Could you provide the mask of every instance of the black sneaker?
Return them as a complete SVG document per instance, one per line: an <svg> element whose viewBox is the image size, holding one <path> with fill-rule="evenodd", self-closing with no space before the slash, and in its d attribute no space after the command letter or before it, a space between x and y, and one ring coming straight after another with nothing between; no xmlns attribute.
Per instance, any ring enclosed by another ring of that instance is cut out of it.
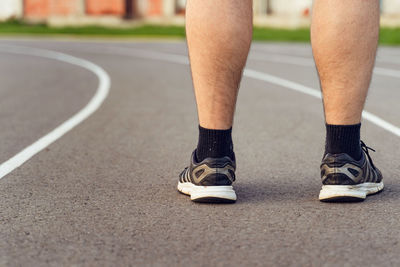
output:
<svg viewBox="0 0 400 267"><path fill-rule="evenodd" d="M343 153L339 154L329 154L325 155L320 166L321 170L322 188L319 195L319 199L322 201L360 201L365 199L367 195L374 194L380 192L384 187L382 180L382 175L378 168L375 167L368 152L368 150L376 151L366 146L361 140L362 156L360 160L355 160L347 154Z"/></svg>
<svg viewBox="0 0 400 267"><path fill-rule="evenodd" d="M191 196L191 201L202 202L235 202L237 198L235 191L233 189L232 184L235 179L235 171L236 165L234 155L232 159L228 157L218 158L207 158L200 162L197 162L194 150L191 157L191 162L189 166L185 168L181 174L179 175L178 190L183 193Z"/></svg>

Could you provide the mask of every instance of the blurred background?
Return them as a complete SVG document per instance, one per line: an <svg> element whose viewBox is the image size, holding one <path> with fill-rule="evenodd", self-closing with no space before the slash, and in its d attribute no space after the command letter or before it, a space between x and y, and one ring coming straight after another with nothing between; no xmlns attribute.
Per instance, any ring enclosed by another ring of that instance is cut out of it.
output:
<svg viewBox="0 0 400 267"><path fill-rule="evenodd" d="M186 0L0 0L0 20L4 21L12 19L23 20L27 22L39 22L54 26L75 26L90 25L113 26L130 26L139 23L145 23L169 25L181 25L184 23L185 5ZM312 0L254 0L254 21L256 26L260 26L284 28L295 28L306 27L309 23ZM400 0L381 0L382 22L382 26L387 26L396 27L400 25Z"/></svg>
<svg viewBox="0 0 400 267"><path fill-rule="evenodd" d="M246 66L236 113L234 139L239 163L237 189L239 200L235 205L197 205L178 193L176 187L178 175L187 164L198 134L198 125L184 29L185 0L0 0L0 266L318 266L400 266L400 185L399 181L400 159L399 138L400 134L400 0L382 0L380 46L366 108L370 120L363 120L362 137L378 152L372 156L385 175L386 191L361 204L320 204L317 198L320 187L319 165L323 152L325 127L319 91L319 82L311 51L309 27L313 0L254 0L254 40Z"/></svg>

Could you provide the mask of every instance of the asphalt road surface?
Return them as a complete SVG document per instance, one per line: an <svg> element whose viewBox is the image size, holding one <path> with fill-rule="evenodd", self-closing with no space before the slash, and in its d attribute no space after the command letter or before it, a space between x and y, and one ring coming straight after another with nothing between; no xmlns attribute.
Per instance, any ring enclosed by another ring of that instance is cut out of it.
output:
<svg viewBox="0 0 400 267"><path fill-rule="evenodd" d="M235 122L234 140L238 166L236 188L238 196L237 204L225 205L192 203L187 196L179 194L176 189L178 175L188 162L197 138L197 122L186 47L183 42L133 41L89 41L0 39L0 162L6 162L33 144L33 149L38 149L38 141L85 108L102 86L110 91L101 106L93 114L30 158L21 159L25 162L20 168L13 167L0 181L0 266L58 266L63 265L94 266L127 266L132 265L177 266L400 266L400 104L400 48L380 47L367 105L362 134L365 143L377 150L372 156L384 175L385 191L360 203L322 203L317 200L320 187L319 167L324 145L324 125L321 101L318 94L318 78L312 62L311 47L305 44L253 43L239 97ZM109 89L91 69L65 62L65 53L102 69L111 82ZM49 57L49 50L63 52Z"/></svg>

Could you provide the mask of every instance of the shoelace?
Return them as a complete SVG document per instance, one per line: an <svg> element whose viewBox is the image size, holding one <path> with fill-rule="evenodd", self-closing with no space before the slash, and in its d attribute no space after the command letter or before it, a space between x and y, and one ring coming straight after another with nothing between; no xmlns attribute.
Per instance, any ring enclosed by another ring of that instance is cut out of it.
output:
<svg viewBox="0 0 400 267"><path fill-rule="evenodd" d="M372 152L376 152L373 148L369 147L361 140L360 143L361 141L361 147L363 151L364 151L368 158L369 162L370 162L372 167L375 169L376 169L371 158L369 154L369 150L374 151Z"/></svg>

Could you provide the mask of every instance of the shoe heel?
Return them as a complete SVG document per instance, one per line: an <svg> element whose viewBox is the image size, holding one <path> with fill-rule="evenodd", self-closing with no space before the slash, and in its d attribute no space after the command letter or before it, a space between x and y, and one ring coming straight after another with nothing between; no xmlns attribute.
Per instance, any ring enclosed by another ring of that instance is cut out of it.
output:
<svg viewBox="0 0 400 267"><path fill-rule="evenodd" d="M219 203L231 203L236 201L237 197L235 191L234 191L232 186L194 186L190 193L191 199L191 200L196 202Z"/></svg>

